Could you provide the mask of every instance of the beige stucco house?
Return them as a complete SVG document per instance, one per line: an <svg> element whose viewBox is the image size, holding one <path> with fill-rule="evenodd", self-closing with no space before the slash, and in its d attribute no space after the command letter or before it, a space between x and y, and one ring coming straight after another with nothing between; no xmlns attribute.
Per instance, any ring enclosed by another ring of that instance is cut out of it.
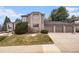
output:
<svg viewBox="0 0 79 59"><path fill-rule="evenodd" d="M32 29L33 32L37 32L43 30L44 28L44 14L39 12L32 12L32 13L25 15L20 16L22 17L22 22L28 22L28 25L30 31Z"/></svg>

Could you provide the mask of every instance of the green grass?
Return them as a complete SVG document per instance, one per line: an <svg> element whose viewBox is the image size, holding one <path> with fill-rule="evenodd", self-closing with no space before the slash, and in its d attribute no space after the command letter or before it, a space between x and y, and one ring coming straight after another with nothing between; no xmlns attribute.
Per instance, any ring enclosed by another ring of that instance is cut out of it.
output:
<svg viewBox="0 0 79 59"><path fill-rule="evenodd" d="M22 35L13 35L9 37L2 38L2 40L0 42L0 46L8 46L21 45L29 45L42 44L53 44L53 42L48 35L44 34L38 34L35 36L29 36L26 34ZM1 36L0 38L1 40Z"/></svg>

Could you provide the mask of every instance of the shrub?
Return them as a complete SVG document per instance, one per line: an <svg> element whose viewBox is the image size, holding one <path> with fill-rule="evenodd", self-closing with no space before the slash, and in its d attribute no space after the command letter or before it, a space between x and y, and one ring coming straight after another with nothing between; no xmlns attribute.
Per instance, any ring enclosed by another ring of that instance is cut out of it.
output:
<svg viewBox="0 0 79 59"><path fill-rule="evenodd" d="M48 34L48 31L46 30L41 30L41 33L46 34Z"/></svg>
<svg viewBox="0 0 79 59"><path fill-rule="evenodd" d="M79 32L79 30L76 30L76 32Z"/></svg>
<svg viewBox="0 0 79 59"><path fill-rule="evenodd" d="M15 27L15 33L18 34L26 34L24 33L28 32L28 24L25 22L19 22L21 23L17 23Z"/></svg>
<svg viewBox="0 0 79 59"><path fill-rule="evenodd" d="M4 40L6 37L7 36L0 36L0 41Z"/></svg>

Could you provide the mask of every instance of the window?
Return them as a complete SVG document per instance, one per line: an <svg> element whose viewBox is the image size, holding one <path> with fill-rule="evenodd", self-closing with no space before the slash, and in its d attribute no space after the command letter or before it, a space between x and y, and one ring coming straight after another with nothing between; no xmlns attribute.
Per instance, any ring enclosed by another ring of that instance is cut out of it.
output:
<svg viewBox="0 0 79 59"><path fill-rule="evenodd" d="M33 24L33 27L39 27L39 24Z"/></svg>
<svg viewBox="0 0 79 59"><path fill-rule="evenodd" d="M35 20L39 19L39 15L33 15L33 19Z"/></svg>
<svg viewBox="0 0 79 59"><path fill-rule="evenodd" d="M8 29L11 29L11 27L12 26L8 25Z"/></svg>
<svg viewBox="0 0 79 59"><path fill-rule="evenodd" d="M21 21L26 22L26 19L28 18L24 17L23 16L23 20Z"/></svg>

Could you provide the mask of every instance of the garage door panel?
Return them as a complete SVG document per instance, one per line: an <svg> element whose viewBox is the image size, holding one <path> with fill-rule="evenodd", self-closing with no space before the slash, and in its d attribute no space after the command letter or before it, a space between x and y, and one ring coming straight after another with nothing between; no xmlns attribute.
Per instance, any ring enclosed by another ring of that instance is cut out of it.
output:
<svg viewBox="0 0 79 59"><path fill-rule="evenodd" d="M63 32L63 26L61 25L57 25L55 26L56 32Z"/></svg>
<svg viewBox="0 0 79 59"><path fill-rule="evenodd" d="M47 32L53 32L53 26L49 26L44 28L47 30L49 31Z"/></svg>
<svg viewBox="0 0 79 59"><path fill-rule="evenodd" d="M73 27L71 26L66 26L66 32L73 32Z"/></svg>

